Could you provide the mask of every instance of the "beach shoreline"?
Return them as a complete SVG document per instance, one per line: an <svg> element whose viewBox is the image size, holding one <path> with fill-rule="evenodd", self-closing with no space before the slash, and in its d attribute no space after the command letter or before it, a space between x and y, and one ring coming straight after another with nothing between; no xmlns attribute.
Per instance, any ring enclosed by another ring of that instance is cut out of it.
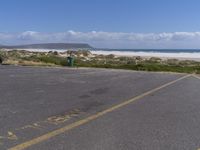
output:
<svg viewBox="0 0 200 150"><path fill-rule="evenodd" d="M141 57L144 59L149 59L153 57L155 57L159 58L163 60L171 59L186 60L196 61L200 62L200 51L198 52L162 52L155 51L157 52L151 51L132 51L128 51L112 50L106 51L108 50L87 50L90 51L92 55L113 55L116 57ZM37 52L44 52L55 51L59 53L64 53L67 51L78 51L76 50L67 50L61 49L63 50L53 49L15 49L21 51ZM7 51L12 51L12 49L0 49L0 50Z"/></svg>
<svg viewBox="0 0 200 150"><path fill-rule="evenodd" d="M141 57L145 59L150 59L151 57L155 57L165 60L170 59L187 60L196 61L200 62L200 52L198 53L171 53L155 52L138 52L122 51L124 52L120 51L91 51L92 54L101 55L115 55L117 57L122 57L120 56L127 57L137 57L137 56Z"/></svg>
<svg viewBox="0 0 200 150"><path fill-rule="evenodd" d="M146 71L157 71L155 72L162 71L172 72L189 73L200 73L200 63L199 59L193 58L187 58L173 57L175 58L149 56L131 55L118 55L114 53L106 54L97 54L92 51L86 50L62 51L46 50L45 52L40 50L41 51L25 50L0 50L0 54L1 64L23 65L24 66L63 66L86 67L100 68L123 69L131 70ZM73 65L69 64L68 60L73 58L74 62Z"/></svg>

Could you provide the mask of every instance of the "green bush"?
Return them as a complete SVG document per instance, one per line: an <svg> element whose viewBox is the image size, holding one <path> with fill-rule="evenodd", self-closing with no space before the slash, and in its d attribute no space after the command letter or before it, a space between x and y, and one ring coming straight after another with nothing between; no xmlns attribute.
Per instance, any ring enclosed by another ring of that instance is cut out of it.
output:
<svg viewBox="0 0 200 150"><path fill-rule="evenodd" d="M67 60L64 58L63 58L56 56L40 56L42 57L38 57L38 60L42 62L55 64L56 65L67 66Z"/></svg>

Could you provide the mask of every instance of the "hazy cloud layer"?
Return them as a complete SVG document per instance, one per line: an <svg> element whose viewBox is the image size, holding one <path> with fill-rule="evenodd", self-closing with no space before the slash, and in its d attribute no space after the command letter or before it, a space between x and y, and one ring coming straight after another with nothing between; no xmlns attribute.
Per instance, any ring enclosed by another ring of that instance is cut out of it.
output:
<svg viewBox="0 0 200 150"><path fill-rule="evenodd" d="M0 33L0 44L13 44L11 45L20 44L40 43L53 42L77 42L86 43L90 44L95 47L106 48L200 48L200 32L184 32L162 33L134 33L112 32L98 32L94 31L90 32L79 32L71 31L56 33L44 33L32 31L27 31L22 33Z"/></svg>

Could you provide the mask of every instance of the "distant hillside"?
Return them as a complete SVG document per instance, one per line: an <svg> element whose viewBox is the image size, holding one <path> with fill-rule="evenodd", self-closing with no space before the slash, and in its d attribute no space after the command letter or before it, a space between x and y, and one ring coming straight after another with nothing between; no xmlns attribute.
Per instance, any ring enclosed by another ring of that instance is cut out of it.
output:
<svg viewBox="0 0 200 150"><path fill-rule="evenodd" d="M6 46L0 45L0 48L13 49L82 49L80 48L85 49L91 49L94 48L89 45L90 44L79 43L41 43L43 44L38 44L22 45L10 46Z"/></svg>

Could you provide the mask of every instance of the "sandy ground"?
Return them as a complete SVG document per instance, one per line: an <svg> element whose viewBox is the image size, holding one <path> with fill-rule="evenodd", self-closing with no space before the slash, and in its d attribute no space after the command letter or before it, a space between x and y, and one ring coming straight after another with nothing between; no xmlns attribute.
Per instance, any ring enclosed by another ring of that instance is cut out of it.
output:
<svg viewBox="0 0 200 150"><path fill-rule="evenodd" d="M200 53L166 53L150 52L127 52L111 51L91 51L92 54L95 54L100 55L100 54L104 55L108 55L112 54L118 57L122 56L129 57L140 56L140 57L148 59L152 57L157 57L165 60L170 59L186 60L190 60L199 61L200 63Z"/></svg>
<svg viewBox="0 0 200 150"><path fill-rule="evenodd" d="M164 60L170 59L187 60L192 60L200 62L200 53L168 53L150 52L130 52L126 51L122 52L118 51L91 51L92 54L101 55L108 55L112 54L118 57L122 56L129 57L140 56L140 57L148 59L152 57L156 57L160 58ZM56 51L60 53L63 52L68 51L66 50L62 50L50 49L52 50L46 49L22 49L24 50L34 52L43 52ZM11 49L2 49L8 51ZM62 55L65 57L66 57L63 53ZM23 50L21 49L16 49L19 50Z"/></svg>

